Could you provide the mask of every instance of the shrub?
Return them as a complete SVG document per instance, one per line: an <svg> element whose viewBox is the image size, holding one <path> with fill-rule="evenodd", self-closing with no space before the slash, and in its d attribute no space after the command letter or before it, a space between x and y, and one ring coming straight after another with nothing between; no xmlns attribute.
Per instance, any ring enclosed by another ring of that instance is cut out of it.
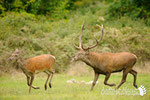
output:
<svg viewBox="0 0 150 100"><path fill-rule="evenodd" d="M150 1L148 0L144 0L140 1L136 0L118 0L113 2L112 2L109 7L107 11L107 15L108 14L112 17L120 17L126 15L130 16L134 18L142 18L146 19L150 17Z"/></svg>

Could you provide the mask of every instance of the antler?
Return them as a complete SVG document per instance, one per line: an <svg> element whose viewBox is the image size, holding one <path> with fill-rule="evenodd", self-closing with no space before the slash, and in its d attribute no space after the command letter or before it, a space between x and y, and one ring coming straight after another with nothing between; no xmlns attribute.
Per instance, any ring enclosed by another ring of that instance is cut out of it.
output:
<svg viewBox="0 0 150 100"><path fill-rule="evenodd" d="M82 39L81 40L83 33L84 25L82 25L81 29L81 33L79 37L79 46L76 45L75 42L74 42L76 38L74 39L73 43L74 47L81 50L81 49L86 50L96 47L100 42L102 40L103 34L104 33L103 30L103 24L102 26L96 25L101 28L101 35L98 41L95 37L96 43L97 44L87 47L88 48L83 48Z"/></svg>
<svg viewBox="0 0 150 100"><path fill-rule="evenodd" d="M84 24L83 24L81 28L81 33L79 37L79 47L82 48L82 39L81 39L83 34Z"/></svg>
<svg viewBox="0 0 150 100"><path fill-rule="evenodd" d="M82 49L78 47L75 43L76 42L74 42L77 37L73 40L73 46L77 49Z"/></svg>
<svg viewBox="0 0 150 100"><path fill-rule="evenodd" d="M81 33L79 37L79 48L76 44L75 46L75 42L74 42L76 38L74 39L73 44L75 48L79 49L83 49L82 41L81 37L82 38L84 26L83 24L81 28Z"/></svg>
<svg viewBox="0 0 150 100"><path fill-rule="evenodd" d="M87 50L95 47L99 44L102 39L104 31L103 33L103 25L101 25L101 26L97 24L97 26L101 28L101 35L98 41L95 37L96 43L97 44L87 47L88 48L84 48L82 49Z"/></svg>

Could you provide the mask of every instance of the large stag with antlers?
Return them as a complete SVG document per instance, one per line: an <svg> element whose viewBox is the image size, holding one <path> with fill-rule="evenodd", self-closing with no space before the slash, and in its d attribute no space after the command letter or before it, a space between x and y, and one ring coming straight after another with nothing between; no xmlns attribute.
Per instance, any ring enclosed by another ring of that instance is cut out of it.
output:
<svg viewBox="0 0 150 100"><path fill-rule="evenodd" d="M17 48L11 56L10 56L8 60L11 61L13 61L18 64L17 65L20 69L21 67L21 69L26 76L27 78L27 84L29 87L29 94L31 90L31 88L38 89L40 88L38 87L36 87L32 86L32 85L34 78L35 72L43 72L47 74L48 75L47 79L45 83L45 91L47 88L47 83L50 78L49 85L50 89L52 87L51 85L51 81L54 73L53 66L55 62L55 57L49 54L42 55L27 59L28 60L25 60L20 56L21 52L21 50L20 52Z"/></svg>
<svg viewBox="0 0 150 100"><path fill-rule="evenodd" d="M137 88L136 81L137 73L136 71L132 69L135 64L137 59L136 55L133 54L128 52L114 53L102 53L92 52L88 50L91 49L95 47L99 44L102 39L104 33L103 29L103 25L101 26L98 25L98 26L101 30L101 35L99 39L97 40L95 37L96 41L96 44L88 47L87 48L83 47L82 41L81 37L82 38L83 33L84 25L82 25L80 37L79 35L79 46L76 45L74 41L73 42L74 47L79 50L76 55L73 59L73 61L75 61L80 60L84 62L88 65L93 68L95 75L94 80L91 89L92 91L94 87L99 76L99 74L102 74L106 76L104 82L105 85L111 86L115 86L115 84L113 82L112 84L108 83L107 82L111 74L111 73L123 71L123 74L121 82L116 88L117 89L124 83L126 82L126 78L128 73L132 74L134 78L134 80L133 84L135 88Z"/></svg>

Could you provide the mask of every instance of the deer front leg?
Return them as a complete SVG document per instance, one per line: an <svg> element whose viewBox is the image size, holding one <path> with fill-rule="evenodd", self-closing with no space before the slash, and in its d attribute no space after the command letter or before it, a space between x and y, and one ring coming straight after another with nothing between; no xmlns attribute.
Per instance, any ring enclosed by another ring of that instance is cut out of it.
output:
<svg viewBox="0 0 150 100"><path fill-rule="evenodd" d="M30 86L30 77L28 75L27 78L27 85ZM39 89L41 88L37 87L31 86L33 89Z"/></svg>
<svg viewBox="0 0 150 100"><path fill-rule="evenodd" d="M31 80L29 86L30 84L29 91L29 95L31 90L31 89L34 78L33 74L32 76L31 74Z"/></svg>
<svg viewBox="0 0 150 100"><path fill-rule="evenodd" d="M104 81L104 84L110 86L115 86L114 82L113 84L111 84L107 83L108 80L111 74L109 73L107 73Z"/></svg>
<svg viewBox="0 0 150 100"><path fill-rule="evenodd" d="M30 86L29 84L30 82L30 77L29 76L25 76L27 77L27 85Z"/></svg>
<svg viewBox="0 0 150 100"><path fill-rule="evenodd" d="M95 72L94 80L92 84L92 86L90 90L91 91L92 91L94 87L99 76L99 74Z"/></svg>

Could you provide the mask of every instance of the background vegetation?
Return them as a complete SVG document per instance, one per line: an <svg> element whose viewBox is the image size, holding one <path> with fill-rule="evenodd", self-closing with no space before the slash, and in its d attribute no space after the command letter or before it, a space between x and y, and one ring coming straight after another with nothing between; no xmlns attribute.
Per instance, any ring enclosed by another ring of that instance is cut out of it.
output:
<svg viewBox="0 0 150 100"><path fill-rule="evenodd" d="M0 3L0 64L1 72L9 72L10 66L7 60L11 53L17 48L23 51L22 56L25 58L27 58L42 54L46 54L48 53L52 54L56 57L57 61L55 66L56 72L65 72L70 66L70 61L73 56L76 52L72 44L72 40L80 34L80 29L82 24L85 24L85 28L84 32L83 41L85 46L91 45L96 42L93 40L94 35L98 38L100 35L100 30L96 26L96 24L104 24L105 33L102 42L92 51L103 52L115 52L128 51L133 53L137 55L140 61L144 62L150 60L150 4L149 0L101 0L1 0Z"/></svg>

